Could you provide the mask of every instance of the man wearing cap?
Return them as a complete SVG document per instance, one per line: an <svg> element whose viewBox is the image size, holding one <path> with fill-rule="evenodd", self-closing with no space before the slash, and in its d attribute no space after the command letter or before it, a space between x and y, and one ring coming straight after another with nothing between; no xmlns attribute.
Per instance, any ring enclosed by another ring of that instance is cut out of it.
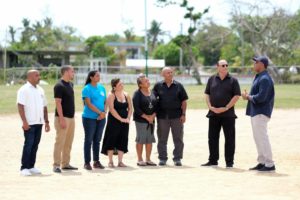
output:
<svg viewBox="0 0 300 200"><path fill-rule="evenodd" d="M246 116L247 115L251 117L251 122L253 134L258 154L258 159L257 157L258 164L249 170L256 170L264 172L270 171L274 171L275 167L274 163L272 159L272 151L267 132L267 124L270 120L273 109L274 103L274 84L272 79L267 71L268 63L268 58L264 56L253 57L254 63L254 71L257 73L254 79L250 93L249 95L246 90L242 95L243 99L248 101L246 112Z"/></svg>
<svg viewBox="0 0 300 200"><path fill-rule="evenodd" d="M217 166L219 157L219 140L221 128L222 128L224 133L225 139L225 159L227 168L232 168L234 163L235 141L235 121L237 117L235 113L234 106L238 100L241 94L240 87L237 79L231 76L228 72L228 64L226 60L220 60L217 64L217 69L218 73L210 77L206 86L205 92L206 96L206 102L209 109L207 116L209 119L208 142L209 146L209 161L201 166Z"/></svg>

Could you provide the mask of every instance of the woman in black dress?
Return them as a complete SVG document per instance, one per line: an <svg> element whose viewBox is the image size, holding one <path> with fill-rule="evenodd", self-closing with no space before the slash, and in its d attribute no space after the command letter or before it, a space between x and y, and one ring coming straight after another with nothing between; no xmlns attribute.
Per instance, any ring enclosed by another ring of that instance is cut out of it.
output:
<svg viewBox="0 0 300 200"><path fill-rule="evenodd" d="M109 159L108 167L114 167L113 158L113 154L115 148L118 152L118 167L126 167L122 160L124 153L128 152L128 142L129 124L132 113L132 106L131 99L127 93L123 89L124 87L122 83L119 78L111 80L112 91L108 94L107 102L109 109L109 111L106 128L101 153L108 155Z"/></svg>

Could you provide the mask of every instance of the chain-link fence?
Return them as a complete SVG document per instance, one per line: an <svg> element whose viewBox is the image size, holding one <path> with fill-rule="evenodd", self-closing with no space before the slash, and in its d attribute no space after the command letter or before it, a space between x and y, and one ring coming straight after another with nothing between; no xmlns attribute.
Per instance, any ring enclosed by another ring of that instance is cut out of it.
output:
<svg viewBox="0 0 300 200"><path fill-rule="evenodd" d="M97 69L96 70L99 70L101 74L101 82L105 84L109 84L111 79L117 77L121 79L124 83L129 84L135 84L136 82L137 75L146 72L144 68L116 67L109 66L105 69L105 73L101 73L101 68ZM34 68L17 67L15 68L7 68L4 72L3 68L0 68L0 80L1 84L23 84L26 80L26 75L27 71ZM300 83L300 71L291 71L287 68L282 68L268 67L269 70L273 78L276 83ZM254 74L251 67L230 67L229 70L232 75L238 78L240 84L251 84ZM54 84L60 77L60 67L43 67L39 68L35 68L40 71L41 79L43 83ZM186 85L189 84L197 84L196 80L193 76L191 70L185 68L183 72L178 70L175 71L175 79ZM74 66L75 73L74 82L76 84L84 84L87 75L90 70L94 70L96 69L92 67L88 66ZM216 67L202 67L199 69L201 77L201 81L204 85L210 76L216 72ZM151 82L154 83L162 79L160 73L162 68L150 68L148 71L148 76Z"/></svg>

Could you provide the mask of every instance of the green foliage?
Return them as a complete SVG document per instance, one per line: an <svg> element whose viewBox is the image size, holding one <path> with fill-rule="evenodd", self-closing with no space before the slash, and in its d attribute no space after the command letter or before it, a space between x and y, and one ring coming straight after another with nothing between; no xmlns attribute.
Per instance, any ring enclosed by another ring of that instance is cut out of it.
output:
<svg viewBox="0 0 300 200"><path fill-rule="evenodd" d="M151 23L151 27L150 28L147 32L149 41L150 41L150 52L154 52L152 51L154 50L156 46L158 41L158 37L165 34L164 33L161 29L160 27L161 25L161 23L160 23L155 20L154 19Z"/></svg>
<svg viewBox="0 0 300 200"><path fill-rule="evenodd" d="M110 63L114 61L115 57L114 58L114 53L113 48L106 45L107 41L107 37L95 36L91 36L85 40L86 48L88 52L88 53L94 57L104 57L108 58L108 62Z"/></svg>
<svg viewBox="0 0 300 200"><path fill-rule="evenodd" d="M272 13L265 15L258 15L260 14L253 15L253 13L246 14L243 12L238 14L234 14L231 20L232 24L232 28L238 32L240 38L244 40L245 42L250 44L256 55L266 55L277 65L285 65L293 60L292 53L295 49L299 49L299 45L300 37L299 33L300 23L300 14L294 15L289 14L286 10L280 9L273 9ZM258 10L258 14L260 7L258 6L254 7L250 3L249 8L251 7Z"/></svg>
<svg viewBox="0 0 300 200"><path fill-rule="evenodd" d="M195 39L194 46L198 48L200 52L200 55L204 57L204 60L203 65L210 66L215 65L220 58L221 56L221 50L223 46L227 44L228 38L232 37L231 40L234 41L234 37L235 36L231 35L231 30L225 27L214 24L216 23L211 22L210 23L203 26L200 31L196 34Z"/></svg>
<svg viewBox="0 0 300 200"><path fill-rule="evenodd" d="M174 42L171 42L165 45L159 45L155 50L153 53L153 57L156 59L165 59L166 65L169 66L179 66L180 46L179 48Z"/></svg>
<svg viewBox="0 0 300 200"><path fill-rule="evenodd" d="M11 50L66 50L74 42L79 42L83 39L75 35L76 29L70 26L58 27L53 26L53 23L51 18L46 17L46 18L40 21L36 21L35 23L31 24L30 20L24 18L22 21L23 27L19 28L18 29L21 29L21 34L20 41L15 41L15 35L17 32L17 28L10 26L9 29L10 39L11 37L10 46Z"/></svg>

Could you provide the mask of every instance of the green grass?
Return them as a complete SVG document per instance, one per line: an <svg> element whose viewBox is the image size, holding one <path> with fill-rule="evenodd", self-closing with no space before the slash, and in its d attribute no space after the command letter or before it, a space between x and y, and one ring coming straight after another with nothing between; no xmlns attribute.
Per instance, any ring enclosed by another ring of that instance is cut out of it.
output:
<svg viewBox="0 0 300 200"><path fill-rule="evenodd" d="M300 108L300 85L275 85L275 91L276 95L275 100L275 107L278 108L289 109L296 108ZM0 114L17 113L16 100L16 95L17 91L21 86L19 85L9 86L5 86L1 85L0 88ZM186 89L189 96L188 105L188 109L207 109L206 104L204 98L204 93L205 85L199 86L192 85L194 86L185 86ZM53 85L49 85L47 86L42 86L44 89L47 97L48 103L48 108L49 112L54 112ZM75 93L76 111L82 111L82 107L81 94L82 86L75 86ZM136 85L125 85L125 90L132 96L133 92L137 89ZM240 108L246 108L246 102L240 99L235 107ZM241 90L247 89L248 92L250 89L250 85L241 85ZM107 92L110 90L110 86L106 86Z"/></svg>

